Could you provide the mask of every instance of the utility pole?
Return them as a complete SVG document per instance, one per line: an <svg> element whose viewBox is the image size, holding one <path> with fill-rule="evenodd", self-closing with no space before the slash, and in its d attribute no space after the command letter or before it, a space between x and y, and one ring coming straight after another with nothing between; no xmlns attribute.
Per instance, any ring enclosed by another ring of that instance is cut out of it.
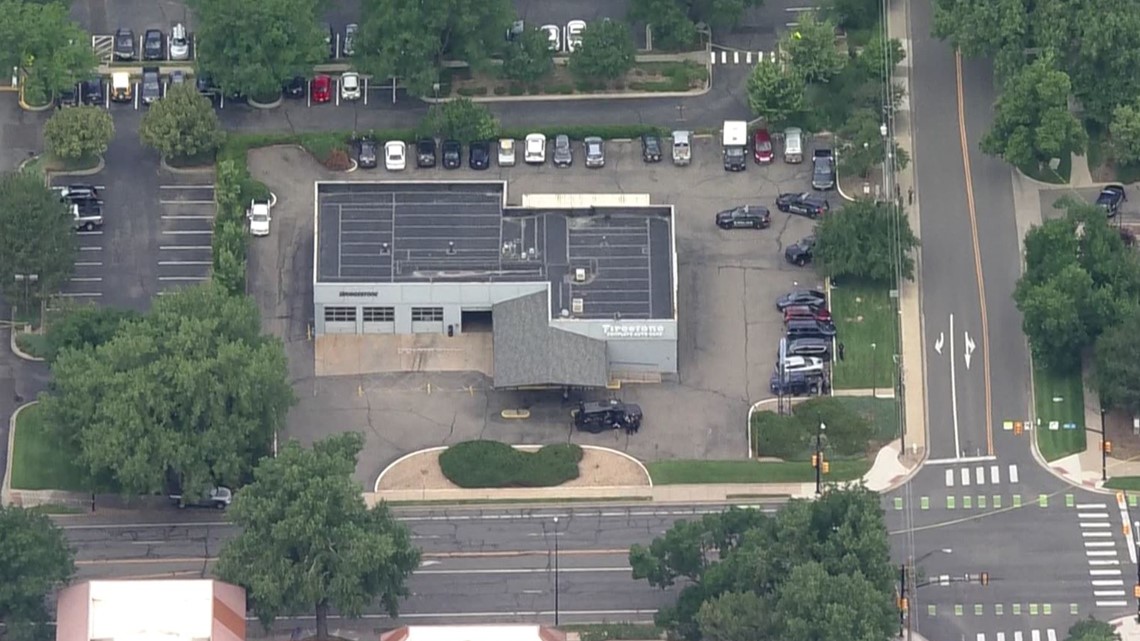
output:
<svg viewBox="0 0 1140 641"><path fill-rule="evenodd" d="M559 625L559 614L560 610L559 603L560 599L559 580L559 564L558 517L554 517L553 521L554 525L554 530L553 534L554 542L554 623L556 627Z"/></svg>
<svg viewBox="0 0 1140 641"><path fill-rule="evenodd" d="M904 625L908 618L907 615L909 602L907 596L907 565L903 562L900 566L900 590L899 605L900 627L900 638L904 633Z"/></svg>
<svg viewBox="0 0 1140 641"><path fill-rule="evenodd" d="M1111 442L1107 440L1105 428L1105 410L1103 406L1100 409L1100 430L1102 441L1101 445L1102 473L1102 482L1107 482L1107 455L1111 449Z"/></svg>
<svg viewBox="0 0 1140 641"><path fill-rule="evenodd" d="M816 485L815 492L817 496L822 494L822 476L828 463L824 461L822 449L822 435L826 428L825 424L821 421L818 422L815 453L813 457L813 464L815 468Z"/></svg>

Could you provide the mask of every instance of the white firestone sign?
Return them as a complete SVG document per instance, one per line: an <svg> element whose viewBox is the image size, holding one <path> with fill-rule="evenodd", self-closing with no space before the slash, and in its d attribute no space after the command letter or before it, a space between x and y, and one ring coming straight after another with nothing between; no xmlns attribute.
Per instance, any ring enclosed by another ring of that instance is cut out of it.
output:
<svg viewBox="0 0 1140 641"><path fill-rule="evenodd" d="M603 332L606 338L663 338L665 335L665 327L661 325L631 324L603 324Z"/></svg>

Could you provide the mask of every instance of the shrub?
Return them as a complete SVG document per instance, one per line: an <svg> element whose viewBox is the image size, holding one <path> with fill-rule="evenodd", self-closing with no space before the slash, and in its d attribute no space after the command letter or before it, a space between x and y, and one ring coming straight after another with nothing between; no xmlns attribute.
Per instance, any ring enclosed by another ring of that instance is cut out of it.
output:
<svg viewBox="0 0 1140 641"><path fill-rule="evenodd" d="M814 441L820 421L827 426L824 437L827 451L838 457L853 457L865 454L874 437L874 427L867 418L852 409L840 399L832 397L816 397L794 406L792 416L781 415L768 411L757 412L752 415L751 422L755 450L758 456L779 458L787 461L807 460L815 447Z"/></svg>
<svg viewBox="0 0 1140 641"><path fill-rule="evenodd" d="M440 455L439 461L442 472L450 481L463 488L548 487L560 485L579 476L578 464L582 457L582 450L578 445L569 443L543 446L538 452L524 452L500 442L485 440L473 440L459 443L450 447Z"/></svg>
<svg viewBox="0 0 1140 641"><path fill-rule="evenodd" d="M466 97L470 97L476 94L475 88L469 87L461 87L457 89L456 93L461 96Z"/></svg>
<svg viewBox="0 0 1140 641"><path fill-rule="evenodd" d="M332 155L336 151L343 151L347 157L348 149L346 136L337 132L305 134L300 137L300 144L321 163L328 166Z"/></svg>
<svg viewBox="0 0 1140 641"><path fill-rule="evenodd" d="M334 171L346 171L352 167L352 162L347 152L341 149L334 149L329 154L324 163L327 168Z"/></svg>
<svg viewBox="0 0 1140 641"><path fill-rule="evenodd" d="M525 94L527 90L525 86L512 84L508 89L509 95L514 96L520 96Z"/></svg>
<svg viewBox="0 0 1140 641"><path fill-rule="evenodd" d="M495 86L493 90L494 95L498 96L502 96L507 94L507 87L501 86Z"/></svg>

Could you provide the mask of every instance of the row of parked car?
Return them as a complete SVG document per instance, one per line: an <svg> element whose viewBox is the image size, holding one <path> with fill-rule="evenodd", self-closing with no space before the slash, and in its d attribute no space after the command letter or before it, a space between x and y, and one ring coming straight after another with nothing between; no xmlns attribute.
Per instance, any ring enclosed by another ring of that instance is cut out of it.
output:
<svg viewBox="0 0 1140 641"><path fill-rule="evenodd" d="M774 394L788 396L826 393L830 387L829 378L833 344L838 334L827 306L827 298L824 292L812 289L795 289L776 300L776 310L783 315L785 326L785 335L782 340L783 350L777 352L777 362L770 380L770 391Z"/></svg>
<svg viewBox="0 0 1140 641"><path fill-rule="evenodd" d="M433 138L422 138L415 143L415 160L417 168L432 168L439 164L446 169L459 169L463 163L463 143L457 140L447 139L440 144ZM488 141L476 141L468 144L468 164L471 169L482 170L490 168L493 154L499 167L510 167L516 165L519 145L513 138L502 138L495 143ZM522 145L523 160L526 164L541 165L547 162L547 137L540 133L526 135ZM406 143L402 141L388 141L383 144L383 160L385 168L390 171L403 171L408 165L408 152ZM573 141L566 135L554 136L552 153L548 154L556 167L569 167L573 165L576 153ZM589 168L600 168L605 166L605 141L599 137L586 137L582 144L585 166ZM379 162L380 143L370 139L362 139L356 144L357 162L361 168L376 168Z"/></svg>
<svg viewBox="0 0 1140 641"><path fill-rule="evenodd" d="M132 29L119 28L114 35L112 52L114 60L125 62L135 61L139 56L144 61L184 61L190 58L191 39L184 25L179 23L172 27L169 37L161 29L147 29L139 42Z"/></svg>

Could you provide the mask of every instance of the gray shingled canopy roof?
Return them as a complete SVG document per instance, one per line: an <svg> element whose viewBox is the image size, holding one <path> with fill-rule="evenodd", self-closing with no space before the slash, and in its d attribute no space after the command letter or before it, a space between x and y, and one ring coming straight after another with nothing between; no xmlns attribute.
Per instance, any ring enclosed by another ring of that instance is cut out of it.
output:
<svg viewBox="0 0 1140 641"><path fill-rule="evenodd" d="M586 387L602 387L608 384L608 372L605 343L601 340L551 327L547 292L543 291L499 303L493 306L494 370L494 387L501 388L545 385Z"/></svg>

